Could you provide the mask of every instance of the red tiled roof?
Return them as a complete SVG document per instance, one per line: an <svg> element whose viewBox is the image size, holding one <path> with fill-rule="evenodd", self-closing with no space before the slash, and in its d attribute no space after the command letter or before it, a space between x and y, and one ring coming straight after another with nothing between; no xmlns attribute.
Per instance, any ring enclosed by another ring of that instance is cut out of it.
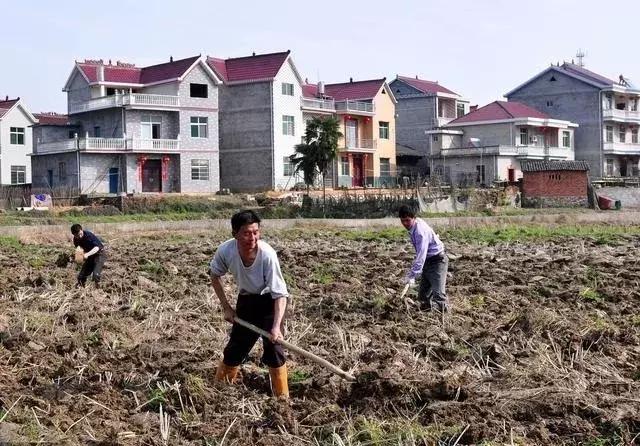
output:
<svg viewBox="0 0 640 446"><path fill-rule="evenodd" d="M195 56L188 58L179 60L141 68L137 67L123 66L107 64L102 66L104 67L104 78L105 82L129 84L146 84L168 80L177 78L183 75L186 71L200 56ZM91 82L98 82L98 67L102 64L96 63L77 63L78 67Z"/></svg>
<svg viewBox="0 0 640 446"><path fill-rule="evenodd" d="M0 101L0 118L4 116L19 100L19 98L16 99Z"/></svg>
<svg viewBox="0 0 640 446"><path fill-rule="evenodd" d="M38 120L40 125L48 125L65 126L69 124L69 120L67 115L47 112L48 113L35 113L34 116Z"/></svg>
<svg viewBox="0 0 640 446"><path fill-rule="evenodd" d="M325 95L333 98L336 100L344 100L349 99L353 100L364 99L371 99L375 97L384 83L386 79L382 77L382 79L359 81L335 84L329 84L325 85Z"/></svg>
<svg viewBox="0 0 640 446"><path fill-rule="evenodd" d="M435 93L444 93L448 94L459 95L458 94L438 84L437 82L414 78L402 76L398 76L397 78L424 93L432 94Z"/></svg>
<svg viewBox="0 0 640 446"><path fill-rule="evenodd" d="M549 119L550 116L524 104L516 102L495 101L463 116L452 121L448 124L453 124L468 123L486 121L505 120L517 118L532 118Z"/></svg>
<svg viewBox="0 0 640 446"><path fill-rule="evenodd" d="M307 83L302 85L302 90L303 96L309 98L313 98L317 97L318 91L317 85L313 84L309 84Z"/></svg>
<svg viewBox="0 0 640 446"><path fill-rule="evenodd" d="M251 81L273 79L277 74L290 53L290 51L258 55L235 58L230 58L225 60L211 57L207 57L207 62L212 69L227 82L234 82Z"/></svg>

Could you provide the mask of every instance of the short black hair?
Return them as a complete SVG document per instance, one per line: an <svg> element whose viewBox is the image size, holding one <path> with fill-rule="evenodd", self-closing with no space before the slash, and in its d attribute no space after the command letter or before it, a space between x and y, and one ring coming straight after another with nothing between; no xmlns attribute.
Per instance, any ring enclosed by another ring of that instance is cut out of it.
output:
<svg viewBox="0 0 640 446"><path fill-rule="evenodd" d="M256 223L260 224L261 220L259 216L255 212L251 210L242 210L233 215L231 219L232 232L234 235L245 225Z"/></svg>
<svg viewBox="0 0 640 446"><path fill-rule="evenodd" d="M401 205L398 211L399 218L404 218L408 217L410 218L414 218L416 217L416 213L414 209L407 205Z"/></svg>
<svg viewBox="0 0 640 446"><path fill-rule="evenodd" d="M82 226L79 224L73 224L71 227L71 232L74 236L78 234L82 229Z"/></svg>

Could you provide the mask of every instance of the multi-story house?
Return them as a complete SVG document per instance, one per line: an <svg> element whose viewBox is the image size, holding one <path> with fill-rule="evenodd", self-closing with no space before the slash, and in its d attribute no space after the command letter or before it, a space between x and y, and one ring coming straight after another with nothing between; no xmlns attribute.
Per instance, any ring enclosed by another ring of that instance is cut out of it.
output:
<svg viewBox="0 0 640 446"><path fill-rule="evenodd" d="M32 162L34 187L75 187L83 194L162 192L211 193L219 190L218 109L218 87L221 81L199 56L140 68L128 63L106 63L101 60L86 60L75 64L64 87L68 101L68 123L47 121L35 127Z"/></svg>
<svg viewBox="0 0 640 446"><path fill-rule="evenodd" d="M223 81L220 91L220 128L221 186L236 191L261 191L292 187L295 182L288 157L295 152L295 145L300 143L304 130L301 108L302 84L301 78L288 51L226 59L207 57L207 63Z"/></svg>
<svg viewBox="0 0 640 446"><path fill-rule="evenodd" d="M343 135L339 142L339 155L332 172L325 181L327 186L338 187L393 186L397 175L396 160L396 143L395 116L396 99L384 78L375 80L355 81L333 84L305 84L303 88L304 94L301 104L305 121L319 115L335 115L340 123L340 130Z"/></svg>
<svg viewBox="0 0 640 446"><path fill-rule="evenodd" d="M543 111L553 117L578 123L579 127L575 135L576 159L587 161L590 166L590 175L595 177L610 176L639 176L640 146L638 131L640 123L640 112L638 108L640 97L640 89L634 87L623 77L617 82L586 69L581 65L566 62L562 64L552 65L506 94L507 99L521 102Z"/></svg>
<svg viewBox="0 0 640 446"><path fill-rule="evenodd" d="M10 100L7 96L0 104L0 185L21 184L27 184L32 182L31 161L28 155L31 151L32 145L32 130L31 126L37 123L37 119L28 110L20 98Z"/></svg>
<svg viewBox="0 0 640 446"><path fill-rule="evenodd" d="M451 121L464 115L469 112L469 102L458 94L436 82L422 79L402 76L397 76L389 85L397 101L396 111L397 115L396 123L397 127L396 138L398 143L412 148L422 155L422 162L418 166L423 173L428 173L431 167L427 162L431 153L431 138L426 132L443 126Z"/></svg>
<svg viewBox="0 0 640 446"><path fill-rule="evenodd" d="M574 132L578 125L571 122L552 118L546 114L526 105L516 102L496 101L458 118L439 128L426 132L432 140L434 173L442 176L446 182L459 185L488 185L494 181L517 181L522 175L520 160L574 160Z"/></svg>

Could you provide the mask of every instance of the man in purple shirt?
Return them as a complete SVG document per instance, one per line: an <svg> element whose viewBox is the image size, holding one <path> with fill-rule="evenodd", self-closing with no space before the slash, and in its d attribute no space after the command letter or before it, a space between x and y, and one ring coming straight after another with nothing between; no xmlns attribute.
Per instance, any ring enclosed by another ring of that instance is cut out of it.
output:
<svg viewBox="0 0 640 446"><path fill-rule="evenodd" d="M448 259L446 255L444 245L432 228L423 220L416 217L415 212L408 206L401 206L399 210L399 217L403 226L409 231L411 240L416 252L416 257L404 280L405 283L414 284L416 277L421 276L420 286L418 296L423 305L423 309L430 310L434 309L443 312L449 311L449 306L445 288L448 268Z"/></svg>

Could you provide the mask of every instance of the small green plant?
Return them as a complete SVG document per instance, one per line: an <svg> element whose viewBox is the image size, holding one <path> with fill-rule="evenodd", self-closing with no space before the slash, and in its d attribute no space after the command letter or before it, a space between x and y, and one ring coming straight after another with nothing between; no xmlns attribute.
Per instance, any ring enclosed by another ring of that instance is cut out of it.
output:
<svg viewBox="0 0 640 446"><path fill-rule="evenodd" d="M145 259L143 263L141 264L140 269L145 272L158 276L164 274L165 270L163 266L158 262L149 259Z"/></svg>
<svg viewBox="0 0 640 446"><path fill-rule="evenodd" d="M149 401L148 406L154 410L158 410L161 403L166 405L167 401L166 390L159 387L151 388Z"/></svg>
<svg viewBox="0 0 640 446"><path fill-rule="evenodd" d="M203 396L205 393L206 385L204 380L199 376L191 374L188 374L185 383L186 388L191 396Z"/></svg>
<svg viewBox="0 0 640 446"><path fill-rule="evenodd" d="M595 302L599 302L603 300L603 298L597 291L590 287L585 287L580 293L580 297L585 300Z"/></svg>
<svg viewBox="0 0 640 446"><path fill-rule="evenodd" d="M303 382L311 377L311 374L302 370L295 370L290 373L289 378L289 382L292 384Z"/></svg>
<svg viewBox="0 0 640 446"><path fill-rule="evenodd" d="M334 282L334 277L330 267L328 264L318 264L320 265L315 265L311 276L312 281L317 283L327 285L325 284L330 284Z"/></svg>
<svg viewBox="0 0 640 446"><path fill-rule="evenodd" d="M372 302L374 309L379 310L383 309L385 306L387 302L387 300L384 295L376 294L372 296Z"/></svg>
<svg viewBox="0 0 640 446"><path fill-rule="evenodd" d="M0 236L0 248L6 247L8 248L12 248L18 250L20 250L23 246L17 238L12 236Z"/></svg>
<svg viewBox="0 0 640 446"><path fill-rule="evenodd" d="M485 304L485 296L483 295L475 295L470 298L470 303L472 307L477 308L483 307Z"/></svg>
<svg viewBox="0 0 640 446"><path fill-rule="evenodd" d="M87 335L86 340L86 344L89 346L95 346L101 343L101 336L99 332L97 331L92 331Z"/></svg>
<svg viewBox="0 0 640 446"><path fill-rule="evenodd" d="M632 318L631 322L633 326L640 327L640 315L633 315Z"/></svg>

